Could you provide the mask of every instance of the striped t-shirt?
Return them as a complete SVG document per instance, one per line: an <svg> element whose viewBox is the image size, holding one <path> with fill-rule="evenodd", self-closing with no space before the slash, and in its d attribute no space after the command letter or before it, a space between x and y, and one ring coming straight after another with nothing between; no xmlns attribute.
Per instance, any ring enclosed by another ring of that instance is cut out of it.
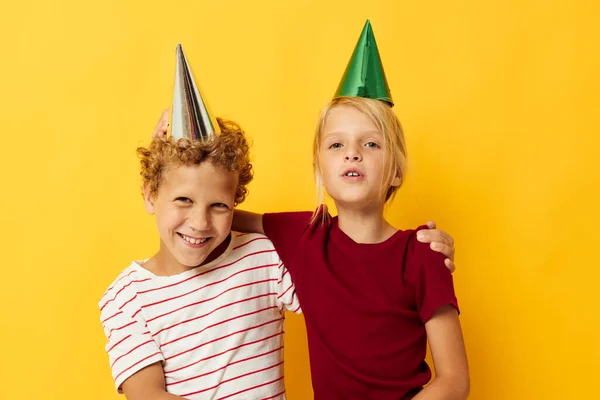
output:
<svg viewBox="0 0 600 400"><path fill-rule="evenodd" d="M252 234L243 235L232 232L232 238L226 251L213 262L174 276L156 276L135 262L122 272L107 290L99 303L102 324L108 341L106 347L115 384L119 391L124 380L150 364L162 362L168 392L190 399L222 399L233 398L256 399L285 399L283 372L283 331L285 310L301 312L291 279L269 239L262 235Z"/></svg>

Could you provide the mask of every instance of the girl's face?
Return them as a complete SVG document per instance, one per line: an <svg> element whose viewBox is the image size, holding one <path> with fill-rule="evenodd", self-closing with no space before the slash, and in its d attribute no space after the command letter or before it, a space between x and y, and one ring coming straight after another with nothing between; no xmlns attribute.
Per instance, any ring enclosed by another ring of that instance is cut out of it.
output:
<svg viewBox="0 0 600 400"><path fill-rule="evenodd" d="M384 139L381 133L369 117L356 108L349 106L341 105L335 107L329 112L322 131L321 146L318 156L324 185L327 192L339 206L355 208L362 208L379 204L383 205L386 200L382 196L382 188L385 183L386 165L384 165Z"/></svg>

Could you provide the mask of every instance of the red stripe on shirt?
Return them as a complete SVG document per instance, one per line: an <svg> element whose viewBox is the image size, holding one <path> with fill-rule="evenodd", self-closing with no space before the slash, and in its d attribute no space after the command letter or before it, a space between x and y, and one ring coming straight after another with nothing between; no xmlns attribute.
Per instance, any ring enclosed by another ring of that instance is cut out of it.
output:
<svg viewBox="0 0 600 400"><path fill-rule="evenodd" d="M228 379L222 381L218 384L212 387L207 388L197 391L189 393L183 394L182 397L198 394L210 390L218 388L221 385L225 383L231 382L238 379L268 370L276 367L284 363L283 361L271 366L257 370L244 374ZM221 398L224 399L247 391L275 382L282 378L278 378L277 380L260 385L250 388L245 389L240 391Z"/></svg>
<svg viewBox="0 0 600 400"><path fill-rule="evenodd" d="M147 320L148 324L149 323L157 319L173 313L189 307L197 305L208 302L214 300L223 295L231 291L245 287L254 285L262 283L267 283L276 279L267 279L265 280L257 281L244 284L229 288L215 296L211 298L209 298L196 302L194 302L173 310L156 316Z"/></svg>
<svg viewBox="0 0 600 400"><path fill-rule="evenodd" d="M272 306L265 308L254 311L236 316L232 318L226 319L217 323L212 324L205 327L199 331L193 332L172 340L168 342L162 343L161 348L162 350L166 346L170 344L174 343L178 341L201 333L213 327L236 320L237 319L252 315L257 314L261 312L273 309L279 307L275 306Z"/></svg>
<svg viewBox="0 0 600 400"><path fill-rule="evenodd" d="M110 291L115 287L117 283L121 281L123 279L136 272L138 272L137 270L133 270L126 274L120 277L110 286L107 289L102 296L101 300L100 298L100 302L101 304L102 300L108 293Z"/></svg>
<svg viewBox="0 0 600 400"><path fill-rule="evenodd" d="M128 304L132 301L137 298L137 294L132 297L132 298L128 300L120 306L119 307L120 311L121 310Z"/></svg>
<svg viewBox="0 0 600 400"><path fill-rule="evenodd" d="M130 369L143 362L157 355L158 355L162 354L160 352L156 352L156 353L150 355L138 361L120 372L114 379L116 381L118 381L118 378L124 373Z"/></svg>
<svg viewBox="0 0 600 400"><path fill-rule="evenodd" d="M287 268L282 275L280 280L279 278L278 284L279 282L280 284L287 273L288 275L289 270Z"/></svg>
<svg viewBox="0 0 600 400"><path fill-rule="evenodd" d="M180 322L164 328L160 330L153 334L154 337L165 331L173 328L180 325L208 316L217 311L228 307L234 305L264 297L275 295L277 293L267 293L234 302L221 306L205 314L186 320Z"/></svg>
<svg viewBox="0 0 600 400"><path fill-rule="evenodd" d="M111 370L115 364L122 358L130 354L137 349L149 343L153 342L153 340L152 339L142 343L128 351L128 352L123 354L115 359L111 365Z"/></svg>
<svg viewBox="0 0 600 400"><path fill-rule="evenodd" d="M236 260L231 263L220 266L216 268L210 269L212 270L202 272L185 279L181 281L171 284L138 292L140 294L147 293L175 286L193 279L208 273L224 268L231 266L244 259L253 255L265 253L271 253L276 251L273 249L271 250L264 250L250 253Z"/></svg>
<svg viewBox="0 0 600 400"><path fill-rule="evenodd" d="M218 398L217 400L221 400L226 399L239 394L252 390L275 383L285 378L284 377L283 374L280 378L258 385L231 394L223 397Z"/></svg>
<svg viewBox="0 0 600 400"><path fill-rule="evenodd" d="M122 291L130 285L134 283L138 283L146 281L151 280L151 278L145 278L147 279L139 280L133 280L124 285L116 294L113 298L107 301L100 309L101 312L104 308L105 308L107 304L115 300Z"/></svg>
<svg viewBox="0 0 600 400"><path fill-rule="evenodd" d="M173 300L181 298L193 293L197 292L208 287L216 285L224 282L228 280L233 277L245 272L253 271L258 269L267 268L274 266L274 264L267 264L239 271L221 280L212 282L200 287L179 295L161 300L156 302L142 305L142 308L148 308L160 304Z"/></svg>
<svg viewBox="0 0 600 400"><path fill-rule="evenodd" d="M109 331L108 338L109 340L111 337L113 332L116 331L123 329L136 323L133 321L129 323L124 325L117 328L114 328Z"/></svg>
<svg viewBox="0 0 600 400"><path fill-rule="evenodd" d="M101 324L104 325L104 323L116 316L120 314L123 314L122 311L119 310L118 312L105 319L101 321Z"/></svg>
<svg viewBox="0 0 600 400"><path fill-rule="evenodd" d="M166 383L166 386L171 386L183 383L209 375L222 370L232 365L239 364L244 362L262 357L273 353L281 350L285 347L281 346L279 348L257 355L250 357L227 363L225 366L219 368L212 371L178 381Z"/></svg>
<svg viewBox="0 0 600 400"><path fill-rule="evenodd" d="M254 344L262 342L280 336L285 332L282 331L264 338L242 344L229 349L222 352L218 353L212 355L201 359L189 364L170 371L164 371L165 374L176 372L192 366L204 361L208 360L238 349Z"/></svg>
<svg viewBox="0 0 600 400"><path fill-rule="evenodd" d="M117 346L133 335L130 334L126 336L118 342L112 346L107 350L107 353L111 353L109 352L114 349Z"/></svg>
<svg viewBox="0 0 600 400"><path fill-rule="evenodd" d="M280 321L284 318L280 318L255 326L243 329L212 340L207 342L202 343L199 345L181 352L170 356L165 358L165 361L169 360L198 349L204 346L235 335L241 333L246 332L271 324L271 323Z"/></svg>
<svg viewBox="0 0 600 400"><path fill-rule="evenodd" d="M260 399L263 400L269 400L274 399L279 396L283 395L285 393L285 389L284 391L282 391L272 396L266 398Z"/></svg>
<svg viewBox="0 0 600 400"><path fill-rule="evenodd" d="M278 296L278 300L279 299L285 295L288 291L294 287L293 283L292 285L289 286L282 294Z"/></svg>
<svg viewBox="0 0 600 400"><path fill-rule="evenodd" d="M140 313L142 311L141 308L138 308L136 312L132 315L132 318L135 318L139 312Z"/></svg>

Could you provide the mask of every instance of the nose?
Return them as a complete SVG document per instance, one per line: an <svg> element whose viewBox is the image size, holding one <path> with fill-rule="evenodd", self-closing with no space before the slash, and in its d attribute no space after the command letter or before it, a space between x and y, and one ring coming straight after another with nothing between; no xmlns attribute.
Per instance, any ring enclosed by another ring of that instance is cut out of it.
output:
<svg viewBox="0 0 600 400"><path fill-rule="evenodd" d="M354 145L349 145L346 147L345 160L346 161L355 162L362 161L362 155L358 146Z"/></svg>
<svg viewBox="0 0 600 400"><path fill-rule="evenodd" d="M187 223L190 228L195 231L205 231L209 230L212 224L211 221L210 214L207 209L200 208L196 208L191 210L189 214L187 219Z"/></svg>

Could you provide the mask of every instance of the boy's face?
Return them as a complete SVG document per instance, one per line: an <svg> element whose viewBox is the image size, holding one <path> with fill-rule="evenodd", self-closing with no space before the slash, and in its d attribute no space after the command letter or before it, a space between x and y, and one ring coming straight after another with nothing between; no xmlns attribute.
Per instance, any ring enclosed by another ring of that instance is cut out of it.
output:
<svg viewBox="0 0 600 400"><path fill-rule="evenodd" d="M161 240L160 250L157 256L167 265L162 266L173 272L182 272L218 257L221 254L210 254L229 236L233 216L234 204L238 181L238 173L227 171L209 161L205 161L198 165L169 166L164 173L157 193L154 197L144 196L147 212L156 215L156 221Z"/></svg>

